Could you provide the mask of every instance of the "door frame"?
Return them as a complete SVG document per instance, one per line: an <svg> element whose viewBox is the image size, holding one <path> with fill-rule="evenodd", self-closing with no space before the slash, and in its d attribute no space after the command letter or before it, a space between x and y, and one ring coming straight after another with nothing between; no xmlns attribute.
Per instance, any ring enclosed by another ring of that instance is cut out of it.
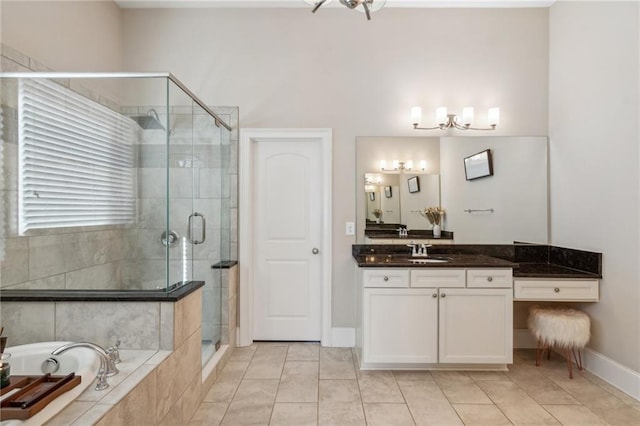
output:
<svg viewBox="0 0 640 426"><path fill-rule="evenodd" d="M253 229L254 159L255 143L274 142L294 140L298 142L321 142L322 160L321 170L323 174L322 183L323 190L322 203L322 224L323 228L321 246L323 254L321 264L322 278L321 323L321 346L331 346L331 273L332 251L331 241L332 221L332 198L331 194L332 184L332 128L318 129L248 128L240 130L239 153L239 182L238 187L239 195L238 215L239 213L238 240L240 281L239 288L239 309L237 333L237 346L248 346L252 344L254 335L254 302L253 298L254 288L253 252L251 242L254 235Z"/></svg>

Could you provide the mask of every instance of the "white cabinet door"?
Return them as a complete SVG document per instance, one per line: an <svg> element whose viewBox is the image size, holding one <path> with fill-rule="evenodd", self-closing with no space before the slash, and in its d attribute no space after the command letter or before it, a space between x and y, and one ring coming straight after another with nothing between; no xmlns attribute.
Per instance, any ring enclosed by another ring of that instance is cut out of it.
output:
<svg viewBox="0 0 640 426"><path fill-rule="evenodd" d="M512 302L513 298L511 289L470 289L447 288L440 289L439 318L439 363L512 363Z"/></svg>
<svg viewBox="0 0 640 426"><path fill-rule="evenodd" d="M437 363L438 303L438 294L437 289L401 289L379 288L364 288L363 293L363 363Z"/></svg>

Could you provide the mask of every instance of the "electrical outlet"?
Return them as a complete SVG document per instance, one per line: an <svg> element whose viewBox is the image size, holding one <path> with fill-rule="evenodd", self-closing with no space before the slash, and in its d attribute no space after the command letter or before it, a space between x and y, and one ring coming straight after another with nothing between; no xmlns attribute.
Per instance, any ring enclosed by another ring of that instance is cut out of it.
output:
<svg viewBox="0 0 640 426"><path fill-rule="evenodd" d="M346 222L346 228L345 233L348 237L349 236L355 235L355 223L353 222Z"/></svg>

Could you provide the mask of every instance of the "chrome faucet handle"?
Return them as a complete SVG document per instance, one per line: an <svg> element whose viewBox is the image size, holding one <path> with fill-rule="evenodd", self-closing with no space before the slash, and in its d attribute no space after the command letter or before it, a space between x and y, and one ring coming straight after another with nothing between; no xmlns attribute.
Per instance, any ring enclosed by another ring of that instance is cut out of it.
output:
<svg viewBox="0 0 640 426"><path fill-rule="evenodd" d="M100 391L108 388L109 386L106 379L107 375L102 372L100 372L97 376L97 381L95 389L96 391Z"/></svg>
<svg viewBox="0 0 640 426"><path fill-rule="evenodd" d="M122 342L118 339L114 345L108 348L107 352L109 353L112 360L114 364L117 364L121 362L121 359L119 353L119 347L121 343Z"/></svg>
<svg viewBox="0 0 640 426"><path fill-rule="evenodd" d="M119 371L115 364L120 361L116 361L119 357L117 350L110 346L106 351L107 355L107 363L105 367L105 375L109 377L116 375L120 372Z"/></svg>

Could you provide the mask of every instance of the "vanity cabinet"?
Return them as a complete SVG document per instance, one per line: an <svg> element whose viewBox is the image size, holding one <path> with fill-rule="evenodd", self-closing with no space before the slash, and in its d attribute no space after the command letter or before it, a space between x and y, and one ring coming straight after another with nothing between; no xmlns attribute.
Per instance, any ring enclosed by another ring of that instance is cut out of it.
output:
<svg viewBox="0 0 640 426"><path fill-rule="evenodd" d="M595 279L535 279L519 278L514 281L514 300L525 301L546 301L569 302L597 302L599 299L599 280Z"/></svg>
<svg viewBox="0 0 640 426"><path fill-rule="evenodd" d="M360 352L362 368L395 368L446 367L446 364L506 364L512 362L512 269L500 269L430 268L426 267L409 269L389 268L362 268L360 275L362 290L362 314Z"/></svg>
<svg viewBox="0 0 640 426"><path fill-rule="evenodd" d="M439 355L438 361L442 363L487 364L503 364L512 362L512 289L467 288L461 289L456 288L446 289L440 288L439 293L439 337L438 341Z"/></svg>
<svg viewBox="0 0 640 426"><path fill-rule="evenodd" d="M438 358L437 346L438 330L438 297L437 290L429 289L365 288L363 295L363 362L370 363L436 363Z"/></svg>

